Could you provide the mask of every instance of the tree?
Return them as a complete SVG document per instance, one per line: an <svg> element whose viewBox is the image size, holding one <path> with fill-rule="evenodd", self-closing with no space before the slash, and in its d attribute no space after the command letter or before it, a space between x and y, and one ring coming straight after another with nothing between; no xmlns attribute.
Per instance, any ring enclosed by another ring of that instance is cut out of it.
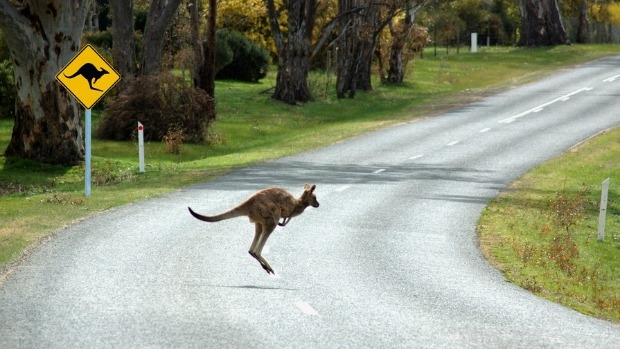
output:
<svg viewBox="0 0 620 349"><path fill-rule="evenodd" d="M143 39L142 51L140 63L140 75L148 75L154 73L158 73L161 67L161 57L163 56L164 42L164 34L171 20L179 5L181 0L152 0L149 9L147 16L145 29ZM124 1L122 0L113 0L116 1Z"/></svg>
<svg viewBox="0 0 620 349"><path fill-rule="evenodd" d="M385 82L399 83L404 81L405 71L408 60L404 53L407 44L410 40L411 33L414 27L414 21L416 12L426 4L428 0L407 0L403 2L405 15L401 23L395 23L395 16L391 17L388 23L391 39L391 43L389 53L389 66Z"/></svg>
<svg viewBox="0 0 620 349"><path fill-rule="evenodd" d="M77 102L70 96L69 92L55 80L55 76L79 50L85 21L93 0L27 0L18 1L0 0L0 28L5 34L5 38L10 49L17 91L15 110L15 121L10 142L5 152L5 156L31 159L44 163L64 165L77 165L84 157L83 134Z"/></svg>
<svg viewBox="0 0 620 349"><path fill-rule="evenodd" d="M115 68L119 73L123 77L117 86L117 91L120 93L128 87L137 73L134 31L133 12L133 0L110 0L109 3L113 24L112 29L114 41L112 49L112 56Z"/></svg>
<svg viewBox="0 0 620 349"><path fill-rule="evenodd" d="M197 0L189 0L187 5L190 16L192 41L193 45L194 59L194 68L193 72L194 86L205 90L209 95L213 97L215 92L215 88L214 84L216 71L216 29L217 7L216 0L209 0L209 10L207 18L207 34L206 45L203 45L202 39L200 33L200 18Z"/></svg>
<svg viewBox="0 0 620 349"><path fill-rule="evenodd" d="M307 80L311 53L311 41L316 15L316 0L287 1L288 19L288 33L287 40L281 30L275 5L273 0L263 0L267 8L268 17L278 56L278 67L275 90L272 97L290 104L295 104L299 102L306 102L313 99L309 89Z"/></svg>
<svg viewBox="0 0 620 349"><path fill-rule="evenodd" d="M567 33L562 21L559 10L557 0L519 0L519 4L521 16L521 29L520 38L517 44L519 46L548 46L562 44L570 44Z"/></svg>
<svg viewBox="0 0 620 349"><path fill-rule="evenodd" d="M376 26L373 22L378 21L378 12L371 9L371 5L363 0L339 0L338 6L339 10L339 16L341 25L340 30L341 33L338 40L338 66L336 88L337 98L344 98L347 93L350 98L354 97L357 89L368 90L372 88L370 82L370 65L375 46Z"/></svg>

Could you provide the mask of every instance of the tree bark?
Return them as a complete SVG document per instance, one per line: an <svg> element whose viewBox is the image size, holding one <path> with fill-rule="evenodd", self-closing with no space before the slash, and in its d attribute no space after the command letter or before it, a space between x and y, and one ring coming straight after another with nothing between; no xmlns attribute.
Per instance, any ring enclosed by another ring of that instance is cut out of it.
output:
<svg viewBox="0 0 620 349"><path fill-rule="evenodd" d="M14 126L10 142L5 152L5 156L29 159L44 163L63 165L77 165L84 157L83 132L77 103L66 89L56 82L55 76L72 58L78 52L87 14L93 0L35 0L22 3L17 7L9 0L0 0L0 28L3 32L11 53L17 91Z"/></svg>
<svg viewBox="0 0 620 349"><path fill-rule="evenodd" d="M588 7L587 0L582 0L581 5L580 3L579 21L577 37L577 43L588 43L589 40L588 35L588 16L587 18L588 11Z"/></svg>
<svg viewBox="0 0 620 349"><path fill-rule="evenodd" d="M351 98L355 96L357 89L368 91L372 90L371 77L372 60L376 44L376 39L378 32L378 11L373 11L371 6L360 0L339 0L339 16L341 23L341 33L338 44L338 66L336 88L337 98L343 98L347 96Z"/></svg>
<svg viewBox="0 0 620 349"><path fill-rule="evenodd" d="M570 44L567 33L563 24L558 7L557 0L519 0L519 6L521 14L521 36L517 46L549 46L563 44Z"/></svg>
<svg viewBox="0 0 620 349"><path fill-rule="evenodd" d="M393 18L390 22L389 27L392 39L389 55L389 67L385 81L389 83L400 83L404 80L408 58L404 54L405 47L412 31L414 24L415 14L418 8L422 6L426 2L422 1L416 6L416 0L407 0L405 4L405 18L403 24L398 28L394 27Z"/></svg>
<svg viewBox="0 0 620 349"><path fill-rule="evenodd" d="M170 21L179 5L181 0L152 0L147 17L143 39L142 52L140 70L141 75L147 75L160 72L161 64L161 59L163 55L164 43L164 35Z"/></svg>
<svg viewBox="0 0 620 349"><path fill-rule="evenodd" d="M200 18L197 0L189 0L187 4L187 8L190 18L190 25L194 64L193 75L194 87L200 87L205 85L201 79L204 62L204 55L202 39L200 33Z"/></svg>
<svg viewBox="0 0 620 349"><path fill-rule="evenodd" d="M109 4L111 12L113 25L112 30L114 40L112 50L112 56L114 67L122 78L119 82L116 87L118 93L122 93L127 87L131 85L133 79L137 74L136 55L135 48L133 16L133 0L109 0Z"/></svg>
<svg viewBox="0 0 620 349"><path fill-rule="evenodd" d="M307 80L311 50L311 40L316 14L316 0L310 0L288 1L288 32L286 42L280 28L273 0L263 0L267 7L270 25L278 53L278 70L276 80L276 86L272 98L291 104L309 101L313 99L309 89Z"/></svg>

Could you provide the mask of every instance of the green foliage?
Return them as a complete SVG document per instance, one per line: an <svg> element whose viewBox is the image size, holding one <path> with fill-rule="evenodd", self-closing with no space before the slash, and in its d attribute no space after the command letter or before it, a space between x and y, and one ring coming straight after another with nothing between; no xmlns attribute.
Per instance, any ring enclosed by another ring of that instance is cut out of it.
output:
<svg viewBox="0 0 620 349"><path fill-rule="evenodd" d="M110 29L103 31L98 31L90 33L85 34L83 37L84 42L90 44L99 48L108 50L112 48L113 44L113 35Z"/></svg>
<svg viewBox="0 0 620 349"><path fill-rule="evenodd" d="M215 78L222 79L229 79L252 82L257 82L266 76L269 62L269 54L267 50L246 38L242 33L226 29L217 31L217 41L223 45L228 46L233 54L233 59L229 64L222 67L217 74Z"/></svg>
<svg viewBox="0 0 620 349"><path fill-rule="evenodd" d="M15 107L16 89L14 82L14 76L12 66L12 64L7 60L3 61L0 61L0 118L13 119Z"/></svg>

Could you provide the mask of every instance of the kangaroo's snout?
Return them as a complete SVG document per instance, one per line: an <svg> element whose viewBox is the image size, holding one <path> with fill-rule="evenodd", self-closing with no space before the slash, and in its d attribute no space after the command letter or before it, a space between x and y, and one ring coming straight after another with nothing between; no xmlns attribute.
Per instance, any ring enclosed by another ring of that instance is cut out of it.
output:
<svg viewBox="0 0 620 349"><path fill-rule="evenodd" d="M316 208L320 207L319 206L319 204L317 200L312 206Z"/></svg>

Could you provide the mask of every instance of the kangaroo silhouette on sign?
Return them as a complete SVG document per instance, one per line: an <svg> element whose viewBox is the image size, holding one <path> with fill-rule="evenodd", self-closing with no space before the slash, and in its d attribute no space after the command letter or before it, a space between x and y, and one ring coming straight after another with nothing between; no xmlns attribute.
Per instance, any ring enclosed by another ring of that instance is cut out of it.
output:
<svg viewBox="0 0 620 349"><path fill-rule="evenodd" d="M93 90L103 92L103 91L92 86L95 82L105 74L109 74L109 72L103 68L97 69L92 63L86 63L80 67L76 73L70 76L65 75L65 77L71 79L79 75L85 78L88 82L90 89Z"/></svg>

